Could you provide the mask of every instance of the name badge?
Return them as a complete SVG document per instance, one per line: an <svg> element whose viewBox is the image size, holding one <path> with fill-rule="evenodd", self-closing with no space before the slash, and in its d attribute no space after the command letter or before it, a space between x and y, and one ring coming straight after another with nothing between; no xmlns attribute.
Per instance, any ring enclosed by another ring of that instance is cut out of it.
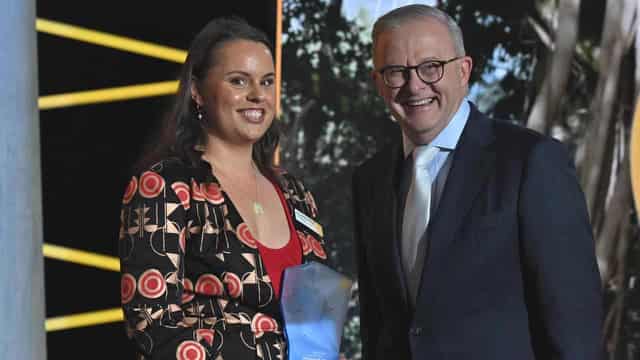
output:
<svg viewBox="0 0 640 360"><path fill-rule="evenodd" d="M294 209L294 216L296 220L297 221L320 236L323 237L323 229L321 225L311 218L302 212L297 209Z"/></svg>

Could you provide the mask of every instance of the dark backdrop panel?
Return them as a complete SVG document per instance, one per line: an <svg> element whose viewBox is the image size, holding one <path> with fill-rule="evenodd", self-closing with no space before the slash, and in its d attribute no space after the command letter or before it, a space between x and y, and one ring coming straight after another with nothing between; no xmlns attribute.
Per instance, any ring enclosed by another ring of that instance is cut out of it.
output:
<svg viewBox="0 0 640 360"><path fill-rule="evenodd" d="M140 154L143 145L169 107L171 97L155 97L136 100L72 107L41 111L41 133L45 242L109 255L116 256L120 201L132 164ZM223 15L238 15L265 31L273 40L275 31L275 0L236 0L232 2L220 1L157 2L71 2L37 1L37 17L43 18L187 50L191 38L211 18ZM176 79L180 65L170 62L45 34L38 34L40 95L46 95ZM45 267L47 317L119 307L120 277L118 273L47 259ZM125 359L133 357L133 351L126 338L122 322L48 333L47 341L49 359Z"/></svg>

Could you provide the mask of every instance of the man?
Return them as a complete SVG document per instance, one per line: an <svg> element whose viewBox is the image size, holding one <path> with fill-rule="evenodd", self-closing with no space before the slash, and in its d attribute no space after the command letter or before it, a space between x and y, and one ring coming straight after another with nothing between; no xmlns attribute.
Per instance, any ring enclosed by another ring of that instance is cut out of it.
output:
<svg viewBox="0 0 640 360"><path fill-rule="evenodd" d="M354 177L354 202L359 273L363 351L364 359L495 360L593 360L601 358L601 290L591 230L584 199L567 152L561 143L516 125L490 120L465 99L473 60L465 54L461 31L455 22L442 11L423 5L411 5L391 11L376 22L373 29L375 86L402 130L396 144L383 150L356 170Z"/></svg>

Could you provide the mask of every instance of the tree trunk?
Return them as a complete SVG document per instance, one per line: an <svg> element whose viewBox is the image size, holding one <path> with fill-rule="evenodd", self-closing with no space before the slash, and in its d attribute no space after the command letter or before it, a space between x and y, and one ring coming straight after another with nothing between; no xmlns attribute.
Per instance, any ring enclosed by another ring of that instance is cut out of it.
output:
<svg viewBox="0 0 640 360"><path fill-rule="evenodd" d="M580 171L580 179L583 185L590 213L593 215L597 208L602 208L602 204L597 203L598 190L603 187L601 182L604 178L601 173L601 165L605 157L606 146L606 139L614 120L613 113L617 93L620 68L623 56L634 32L634 20L637 7L637 0L608 0L603 33L600 50L598 83L591 107L592 118L588 126L586 135L580 146L579 154L583 155L585 159L578 159Z"/></svg>
<svg viewBox="0 0 640 360"><path fill-rule="evenodd" d="M578 27L580 0L560 0L558 11L558 23L553 48L552 61L548 63L547 73L545 77L541 91L537 97L527 123L527 126L542 133L548 133L553 124L557 122L562 102L570 72L571 63L578 35Z"/></svg>
<svg viewBox="0 0 640 360"><path fill-rule="evenodd" d="M621 228L626 228L629 221L629 217L632 210L632 196L630 184L630 176L629 153L627 150L620 165L622 167L616 177L615 186L611 198L608 202L601 231L597 234L596 243L596 252L603 280L606 282L615 277L618 272L614 267L619 266L622 262L618 248L620 239L626 236L621 232ZM624 253L621 254L622 258L624 258Z"/></svg>

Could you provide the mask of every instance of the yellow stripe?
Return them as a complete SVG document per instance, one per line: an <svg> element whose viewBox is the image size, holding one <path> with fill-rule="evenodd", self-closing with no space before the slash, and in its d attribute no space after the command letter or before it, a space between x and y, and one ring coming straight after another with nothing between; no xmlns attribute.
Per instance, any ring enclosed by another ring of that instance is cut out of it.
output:
<svg viewBox="0 0 640 360"><path fill-rule="evenodd" d="M54 331L65 330L74 328L91 326L115 322L122 321L123 319L123 314L121 308L114 308L112 309L102 310L84 313L63 316L45 319L45 328L47 332Z"/></svg>
<svg viewBox="0 0 640 360"><path fill-rule="evenodd" d="M164 46L98 31L88 29L59 22L38 18L36 21L36 30L42 32L76 40L108 47L161 59L179 63L183 63L186 58L186 51L170 47Z"/></svg>
<svg viewBox="0 0 640 360"><path fill-rule="evenodd" d="M175 93L178 88L178 81L166 81L154 83L117 87L102 89L41 96L38 102L39 109L42 110L81 105L101 103L157 96L168 95Z"/></svg>
<svg viewBox="0 0 640 360"><path fill-rule="evenodd" d="M44 256L53 259L84 265L117 272L120 272L120 266L119 259L115 257L98 254L74 249L45 243L43 246L43 252Z"/></svg>
<svg viewBox="0 0 640 360"><path fill-rule="evenodd" d="M277 0L276 5L276 16L275 49L276 54L275 55L276 62L275 66L276 70L276 102L275 106L276 116L279 118L281 114L281 94L282 72L282 0ZM278 143L273 156L273 162L275 166L280 166L281 160L281 148Z"/></svg>
<svg viewBox="0 0 640 360"><path fill-rule="evenodd" d="M631 163L631 180L635 203L636 213L640 212L640 97L636 105L633 125L632 126L630 159Z"/></svg>
<svg viewBox="0 0 640 360"><path fill-rule="evenodd" d="M280 117L281 111L281 92L282 70L282 0L278 0L276 4L276 20L275 47L276 57L275 55L276 63L275 65L276 69L276 102L275 106L276 110L276 116Z"/></svg>

